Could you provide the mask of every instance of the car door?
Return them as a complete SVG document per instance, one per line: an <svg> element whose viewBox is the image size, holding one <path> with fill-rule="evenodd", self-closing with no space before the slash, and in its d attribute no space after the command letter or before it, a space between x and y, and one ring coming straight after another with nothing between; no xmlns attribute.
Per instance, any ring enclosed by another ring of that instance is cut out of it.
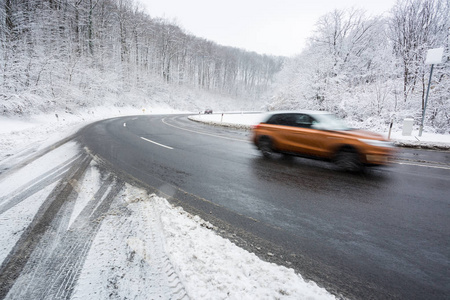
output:
<svg viewBox="0 0 450 300"><path fill-rule="evenodd" d="M299 113L294 115L294 123L293 125L295 129L292 132L291 138L295 146L295 151L302 154L311 155L317 155L317 143L316 130L312 128L313 123L314 125L315 119L308 114L304 113Z"/></svg>
<svg viewBox="0 0 450 300"><path fill-rule="evenodd" d="M275 144L275 148L281 151L288 152L294 152L296 151L294 135L296 129L294 125L294 114L288 113L274 115L268 122L268 128L269 134L272 138Z"/></svg>
<svg viewBox="0 0 450 300"><path fill-rule="evenodd" d="M275 148L281 151L307 155L317 155L316 150L318 146L318 140L315 134L317 130L312 128L312 126L316 120L308 114L298 113L285 113L273 116L267 123L267 130L272 137L275 143Z"/></svg>

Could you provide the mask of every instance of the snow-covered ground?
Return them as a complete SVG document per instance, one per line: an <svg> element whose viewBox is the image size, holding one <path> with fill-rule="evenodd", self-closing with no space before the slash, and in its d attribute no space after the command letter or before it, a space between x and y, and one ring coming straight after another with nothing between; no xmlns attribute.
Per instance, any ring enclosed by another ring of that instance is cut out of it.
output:
<svg viewBox="0 0 450 300"><path fill-rule="evenodd" d="M31 263L23 266L23 271L11 287L7 298L55 298L70 292L71 299L148 299L152 298L193 299L334 299L335 297L311 281L306 281L293 270L264 261L216 234L212 225L178 207L174 207L166 200L136 187L126 184L122 185L99 168L95 161L91 161L78 179L74 177L63 177L81 162L86 161L76 143L69 142L47 153L27 164L19 164L34 153L70 135L87 123L109 117L141 114L150 112L128 108L110 110L100 108L78 115L55 115L39 116L25 120L0 117L0 246L0 261L4 261L12 251L19 251L14 246L22 240L36 222L51 222L57 226L54 232L42 234L41 242L33 244L36 250L28 256ZM62 191L67 189L75 191L76 198L69 204L61 203L61 211L50 220L39 218L46 213L41 207L51 206L58 201L53 194L55 190ZM93 219L90 208L87 214L86 206L103 214ZM171 113L166 109L151 111L151 113ZM101 210L104 202L109 202L110 208ZM67 261L61 257L61 253L67 253ZM61 259L64 266L57 265ZM84 234L81 240L78 233Z"/></svg>
<svg viewBox="0 0 450 300"><path fill-rule="evenodd" d="M74 133L84 126L94 121L109 118L129 115L150 114L148 113L159 114L179 112L169 108L142 108L138 109L129 107L98 107L76 113L77 114L68 113L48 114L36 115L28 117L8 117L0 116L0 163L6 156L10 156L20 151L27 150L31 148L38 150L54 143Z"/></svg>

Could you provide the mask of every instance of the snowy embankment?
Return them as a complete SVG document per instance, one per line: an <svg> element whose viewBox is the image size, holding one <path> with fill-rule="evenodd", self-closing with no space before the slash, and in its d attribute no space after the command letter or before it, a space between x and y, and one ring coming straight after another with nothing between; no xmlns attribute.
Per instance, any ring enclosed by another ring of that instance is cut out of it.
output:
<svg viewBox="0 0 450 300"><path fill-rule="evenodd" d="M397 130L391 132L390 138L397 146L408 147L414 147L430 149L437 149L450 150L450 135L446 135L423 132L422 136L418 136L419 133L418 126L415 127L410 136L406 136L402 135L401 126L396 126ZM258 124L263 119L264 115L263 113L250 113L252 114L236 113L231 114L227 113L217 113L219 114L200 115L193 115L188 118L192 120L212 125L229 127L241 129L251 129L252 125ZM389 128L386 128L386 131L379 133L387 137L389 136Z"/></svg>
<svg viewBox="0 0 450 300"><path fill-rule="evenodd" d="M18 153L18 151L29 151L31 149L38 150L54 143L72 134L76 133L79 129L88 124L95 121L104 119L129 115L135 115L152 113L157 114L172 113L176 112L171 108L155 109L139 109L128 107L97 107L75 113L42 114L26 117L6 117L0 116L0 162L6 157Z"/></svg>
<svg viewBox="0 0 450 300"><path fill-rule="evenodd" d="M76 143L69 142L47 153L27 164L19 164L32 154L70 135L87 123L108 117L143 113L132 109L117 111L99 109L88 114L38 117L28 121L0 118L1 136L0 169L0 259L3 263L5 277L17 279L8 286L8 298L40 298L50 299L60 297L75 299L147 299L151 298L194 299L334 299L335 297L312 282L306 281L293 270L260 260L257 256L242 249L216 234L212 225L178 207L174 207L166 200L123 182L97 165ZM57 214L47 213L53 207L60 207ZM69 192L70 201L63 201L60 197ZM34 231L35 228L49 228L47 232ZM21 263L23 270L19 274L16 265ZM24 250L16 244L27 244ZM12 167L14 172L3 172ZM168 111L153 111L163 113Z"/></svg>

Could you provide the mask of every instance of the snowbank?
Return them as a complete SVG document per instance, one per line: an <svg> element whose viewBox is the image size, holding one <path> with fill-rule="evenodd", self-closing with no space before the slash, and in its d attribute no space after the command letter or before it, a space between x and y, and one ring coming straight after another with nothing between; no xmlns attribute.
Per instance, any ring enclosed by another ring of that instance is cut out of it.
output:
<svg viewBox="0 0 450 300"><path fill-rule="evenodd" d="M76 113L63 113L43 114L26 117L10 117L0 116L0 161L20 151L33 149L34 150L39 150L77 132L81 128L92 122L108 118L131 115L148 114L162 114L181 113L168 107L157 108L147 107L138 108L130 107L97 107L79 111Z"/></svg>
<svg viewBox="0 0 450 300"><path fill-rule="evenodd" d="M167 252L189 296L193 299L326 299L336 299L323 288L318 287L314 282L306 281L292 269L290 269L260 260L255 254L247 252L229 241L219 236L212 230L213 226L199 217L188 214L181 207L175 208L164 199L153 195L147 196L141 192L140 200L144 199L143 203L148 203L155 206L161 219ZM142 208L141 212L145 213L146 209Z"/></svg>

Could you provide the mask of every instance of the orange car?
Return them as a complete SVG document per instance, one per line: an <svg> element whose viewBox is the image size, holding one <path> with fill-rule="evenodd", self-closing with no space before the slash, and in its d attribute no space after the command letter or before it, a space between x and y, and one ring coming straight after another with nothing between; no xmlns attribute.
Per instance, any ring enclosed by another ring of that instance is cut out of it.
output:
<svg viewBox="0 0 450 300"><path fill-rule="evenodd" d="M367 165L387 165L395 150L393 144L378 134L367 131L353 129L346 126L344 122L328 112L314 111L287 111L268 113L263 122L253 127L253 142L266 158L276 153L309 157L332 161L336 163L341 169L356 171Z"/></svg>

